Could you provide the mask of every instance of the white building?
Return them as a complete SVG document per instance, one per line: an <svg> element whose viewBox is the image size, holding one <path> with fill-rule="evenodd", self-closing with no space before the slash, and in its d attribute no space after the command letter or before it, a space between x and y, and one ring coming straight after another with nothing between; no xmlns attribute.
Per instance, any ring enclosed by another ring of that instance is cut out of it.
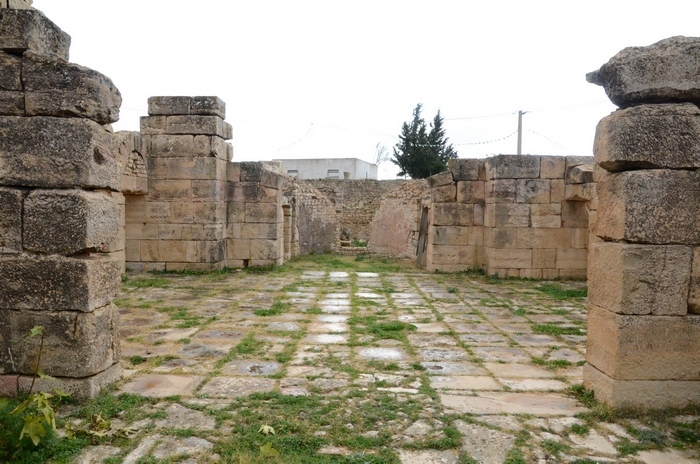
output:
<svg viewBox="0 0 700 464"><path fill-rule="evenodd" d="M378 166L356 158L327 158L325 159L294 159L272 160L283 164L283 168L282 172L300 179L321 179L326 178L349 179L369 179L376 180L378 177Z"/></svg>

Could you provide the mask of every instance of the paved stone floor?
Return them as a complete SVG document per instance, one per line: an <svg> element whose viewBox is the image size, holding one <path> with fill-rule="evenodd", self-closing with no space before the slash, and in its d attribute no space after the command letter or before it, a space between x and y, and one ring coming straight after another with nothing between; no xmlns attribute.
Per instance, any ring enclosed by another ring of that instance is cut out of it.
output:
<svg viewBox="0 0 700 464"><path fill-rule="evenodd" d="M199 276L130 274L117 301L121 311L122 356L126 374L114 394L128 393L148 398L112 421L113 432L129 436L113 444L87 447L77 463L230 462L485 463L623 462L684 464L699 462L693 450L644 445L644 436L671 436L665 425L626 419L602 420L577 400L570 387L580 384L585 350L585 298L558 299L539 282L489 279L481 276L427 273L380 262L373 264L346 258L296 260L281 269L265 273L240 272ZM668 423L698 424L700 417L684 415L670 418ZM550 284L553 289L581 290L583 282ZM275 429L275 435L262 433L264 424Z"/></svg>

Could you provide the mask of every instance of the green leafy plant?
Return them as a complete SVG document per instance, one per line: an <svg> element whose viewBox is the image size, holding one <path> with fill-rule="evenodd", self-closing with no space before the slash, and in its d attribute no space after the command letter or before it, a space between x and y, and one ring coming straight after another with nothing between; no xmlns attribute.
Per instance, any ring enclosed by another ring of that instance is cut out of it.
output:
<svg viewBox="0 0 700 464"><path fill-rule="evenodd" d="M262 446L260 448L260 452L262 457L266 458L279 457L279 451L273 448L271 442L267 442ZM262 425L258 432L266 436L275 434L274 428L268 425Z"/></svg>

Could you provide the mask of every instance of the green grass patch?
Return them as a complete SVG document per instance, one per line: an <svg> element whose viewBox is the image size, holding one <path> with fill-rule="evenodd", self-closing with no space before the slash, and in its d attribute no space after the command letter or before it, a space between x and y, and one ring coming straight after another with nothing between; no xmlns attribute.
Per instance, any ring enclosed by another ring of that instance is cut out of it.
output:
<svg viewBox="0 0 700 464"><path fill-rule="evenodd" d="M554 324L531 324L531 328L534 334L543 334L556 336L559 335L585 335L585 332L580 329L576 327L565 327Z"/></svg>
<svg viewBox="0 0 700 464"><path fill-rule="evenodd" d="M146 278L136 278L128 280L126 283L127 286L143 289L141 288L150 288L154 287L159 288L166 288L170 285L170 280L162 278L154 277L148 277Z"/></svg>
<svg viewBox="0 0 700 464"><path fill-rule="evenodd" d="M259 349L261 345L259 341L255 340L254 333L249 332L243 340L237 345L233 349L235 353L242 354L251 354L255 352Z"/></svg>
<svg viewBox="0 0 700 464"><path fill-rule="evenodd" d="M564 300L581 299L587 297L587 288L586 286L579 288L566 288L560 284L551 284L547 283L536 286L535 289L546 295L552 299L559 300Z"/></svg>
<svg viewBox="0 0 700 464"><path fill-rule="evenodd" d="M266 309L255 310L254 313L255 315L265 317L280 315L285 312L292 308L291 304L287 302L283 302L278 300L273 303L270 308Z"/></svg>

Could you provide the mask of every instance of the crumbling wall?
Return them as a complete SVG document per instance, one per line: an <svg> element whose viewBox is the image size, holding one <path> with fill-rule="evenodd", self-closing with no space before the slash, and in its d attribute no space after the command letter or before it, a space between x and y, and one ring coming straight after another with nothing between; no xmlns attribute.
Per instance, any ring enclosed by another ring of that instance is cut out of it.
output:
<svg viewBox="0 0 700 464"><path fill-rule="evenodd" d="M482 267L489 274L504 277L541 278L586 278L589 226L589 210L595 207L595 188L592 177L592 157L565 157L522 155L500 155L485 159L454 159L449 170L428 179L431 190L430 225L428 230L427 265L428 270L455 271Z"/></svg>
<svg viewBox="0 0 700 464"><path fill-rule="evenodd" d="M128 268L139 270L180 270L184 269L205 270L218 269L226 265L225 235L227 212L225 199L226 191L227 168L232 156L232 146L225 141L231 138L231 126L225 122L225 103L216 97L151 97L148 102L149 116L141 118L141 152L136 147L138 137L133 137L135 148L129 152L124 166L125 176L135 178L135 190L130 191L126 205L126 259ZM142 168L139 163L141 153L145 153L148 171L148 190L146 195L133 195L144 191L140 179Z"/></svg>
<svg viewBox="0 0 700 464"><path fill-rule="evenodd" d="M399 187L382 196L379 207L370 224L370 236L367 251L373 254L386 256L411 258L415 257L419 231L422 205L424 200L429 199L429 188L427 180L417 179L419 180L402 181Z"/></svg>
<svg viewBox="0 0 700 464"><path fill-rule="evenodd" d="M337 250L340 246L340 232L341 223L339 219L342 213L334 198L330 199L310 182L286 176L283 190L286 203L290 205L290 211L291 243L290 256L304 255L314 253L325 253Z"/></svg>
<svg viewBox="0 0 700 464"><path fill-rule="evenodd" d="M123 250L123 236L117 236L123 197L120 193L121 172L116 160L114 136L109 125L118 119L121 96L111 80L96 71L67 62L70 37L39 11L19 0L0 2L0 199L0 395L15 396L31 384L39 347L39 337L25 338L32 327L43 326L45 335L40 369L55 379L38 379L34 389L49 390L59 386L77 399L95 396L101 388L121 376L118 309L111 303L120 285L121 260L117 257Z"/></svg>
<svg viewBox="0 0 700 464"><path fill-rule="evenodd" d="M584 367L584 385L595 392L596 398L615 407L628 406L648 408L680 407L700 403L700 218L700 97L700 38L674 37L650 46L624 49L596 72L587 76L590 82L602 85L610 98L620 109L601 120L597 127L594 148L599 203L596 223L592 231L599 239L590 248L589 279L587 363Z"/></svg>

